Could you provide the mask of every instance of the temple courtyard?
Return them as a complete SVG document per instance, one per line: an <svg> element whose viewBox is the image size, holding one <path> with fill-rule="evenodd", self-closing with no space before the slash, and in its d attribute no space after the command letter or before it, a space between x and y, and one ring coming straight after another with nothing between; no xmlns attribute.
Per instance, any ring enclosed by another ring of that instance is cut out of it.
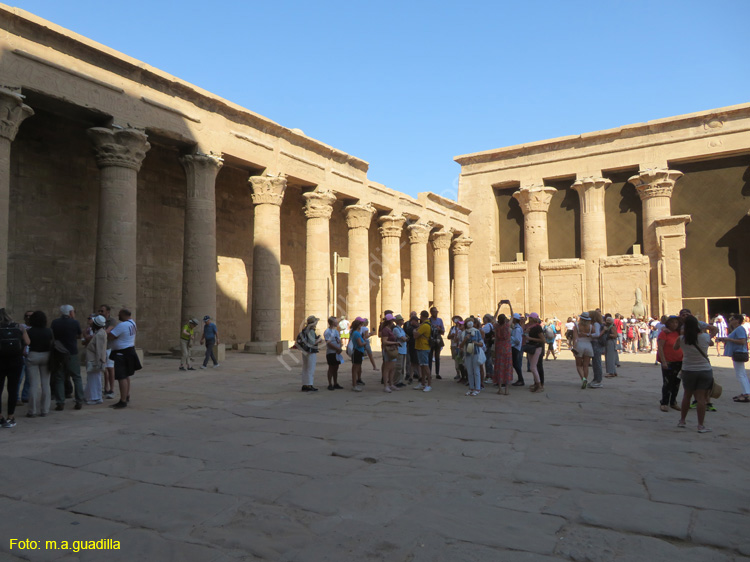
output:
<svg viewBox="0 0 750 562"><path fill-rule="evenodd" d="M586 561L730 561L750 558L749 405L731 401L739 388L728 358L710 358L726 391L706 420L713 433L697 434L694 411L685 430L677 429L678 412L659 411L661 377L651 355L623 355L619 378L605 381L604 388L581 390L570 353L547 363L546 392L537 395L515 387L507 398L489 389L476 398L464 397L464 387L453 382L452 363L444 357L443 377L429 394L408 389L387 395L378 386L379 374L365 367L365 392L326 391L324 357L316 370L317 393L301 393L296 351L278 358L230 352L219 369L178 372L178 359L147 356L145 369L134 377L131 406L121 411L98 405L52 413L46 418L25 419L26 407L17 409L18 427L0 430L2 474L0 505L3 533L0 560L153 560L208 561L251 560ZM73 541L104 540L99 546L119 544L120 549L72 551ZM36 549L21 550L10 539L38 541ZM342 386L350 379L348 361L342 370Z"/></svg>

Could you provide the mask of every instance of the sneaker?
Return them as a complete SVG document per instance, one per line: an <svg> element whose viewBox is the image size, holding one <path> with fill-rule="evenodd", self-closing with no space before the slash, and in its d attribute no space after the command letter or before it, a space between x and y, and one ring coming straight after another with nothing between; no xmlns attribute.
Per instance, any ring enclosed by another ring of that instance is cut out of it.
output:
<svg viewBox="0 0 750 562"><path fill-rule="evenodd" d="M357 381L357 385L365 386L364 380L363 382L361 379Z"/></svg>
<svg viewBox="0 0 750 562"><path fill-rule="evenodd" d="M696 409L697 407L697 401L693 401L689 407L691 409Z"/></svg>
<svg viewBox="0 0 750 562"><path fill-rule="evenodd" d="M706 410L712 412L716 412L717 410L715 406L711 403L708 403L706 407Z"/></svg>
<svg viewBox="0 0 750 562"><path fill-rule="evenodd" d="M586 389L588 383L586 378L583 378L581 382L581 389Z"/></svg>
<svg viewBox="0 0 750 562"><path fill-rule="evenodd" d="M478 396L480 393L480 391L476 390L475 390L471 392L471 396Z"/></svg>
<svg viewBox="0 0 750 562"><path fill-rule="evenodd" d="M517 381L513 383L511 383L511 386L525 386L525 382L521 381Z"/></svg>
<svg viewBox="0 0 750 562"><path fill-rule="evenodd" d="M390 387L391 391L399 391L399 388L397 386L391 385Z"/></svg>
<svg viewBox="0 0 750 562"><path fill-rule="evenodd" d="M438 374L437 373L435 378L439 380L442 380L442 377Z"/></svg>
<svg viewBox="0 0 750 562"><path fill-rule="evenodd" d="M426 386L423 388L423 392L430 392L432 390L431 386Z"/></svg>
<svg viewBox="0 0 750 562"><path fill-rule="evenodd" d="M389 393L391 393L392 392L390 387L389 386L385 386L384 388L384 392Z"/></svg>
<svg viewBox="0 0 750 562"><path fill-rule="evenodd" d="M16 426L16 422L14 418L10 418L6 420L5 421L2 425L3 428L12 428Z"/></svg>
<svg viewBox="0 0 750 562"><path fill-rule="evenodd" d="M402 382L401 382L397 384L396 383L395 387L400 389L406 386L406 384Z"/></svg>
<svg viewBox="0 0 750 562"><path fill-rule="evenodd" d="M114 409L119 409L126 408L128 405L128 403L121 400L111 406Z"/></svg>
<svg viewBox="0 0 750 562"><path fill-rule="evenodd" d="M351 390L357 392L361 392L363 391L362 387L358 386L353 386Z"/></svg>
<svg viewBox="0 0 750 562"><path fill-rule="evenodd" d="M188 371L197 370L194 367L188 367L187 369Z"/></svg>
<svg viewBox="0 0 750 562"><path fill-rule="evenodd" d="M686 428L686 422L682 421L679 421L677 425L678 428Z"/></svg>
<svg viewBox="0 0 750 562"><path fill-rule="evenodd" d="M329 391L333 391L334 390L334 386L332 385L328 385L327 388Z"/></svg>
<svg viewBox="0 0 750 562"><path fill-rule="evenodd" d="M677 404L673 403L674 404L670 404L670 408L675 410L680 411L681 409Z"/></svg>
<svg viewBox="0 0 750 562"><path fill-rule="evenodd" d="M217 368L220 367L220 364L218 363L214 365L213 364L213 368Z"/></svg>
<svg viewBox="0 0 750 562"><path fill-rule="evenodd" d="M422 390L426 387L421 384L423 383L420 383L413 387L414 390Z"/></svg>
<svg viewBox="0 0 750 562"><path fill-rule="evenodd" d="M64 404L58 404L55 406L55 410L58 411L63 411L64 409Z"/></svg>
<svg viewBox="0 0 750 562"><path fill-rule="evenodd" d="M594 382L590 384L587 386L590 388L602 388L603 384L599 382Z"/></svg>
<svg viewBox="0 0 750 562"><path fill-rule="evenodd" d="M76 410L81 410L82 408L82 403L80 402L76 402L74 408Z"/></svg>
<svg viewBox="0 0 750 562"><path fill-rule="evenodd" d="M95 405L102 404L103 402L103 400L89 400L91 401L86 401L86 404L89 405Z"/></svg>
<svg viewBox="0 0 750 562"><path fill-rule="evenodd" d="M666 405L660 405L660 410L663 412L667 412L669 411L669 407Z"/></svg>
<svg viewBox="0 0 750 562"><path fill-rule="evenodd" d="M491 384L493 383L492 379L488 377L484 381L485 384Z"/></svg>
<svg viewBox="0 0 750 562"><path fill-rule="evenodd" d="M454 378L455 382L456 381L460 380L461 376L460 375L456 375Z"/></svg>
<svg viewBox="0 0 750 562"><path fill-rule="evenodd" d="M465 396L472 396L474 391L472 390L468 390L465 394Z"/></svg>
<svg viewBox="0 0 750 562"><path fill-rule="evenodd" d="M700 433L707 433L712 431L713 430L704 426L699 426L697 430L699 434Z"/></svg>
<svg viewBox="0 0 750 562"><path fill-rule="evenodd" d="M114 391L104 392L104 398L107 399L113 399L114 397Z"/></svg>
<svg viewBox="0 0 750 562"><path fill-rule="evenodd" d="M200 368L201 369L205 369L208 368L204 365L201 365Z"/></svg>
<svg viewBox="0 0 750 562"><path fill-rule="evenodd" d="M334 390L337 389L343 389L343 387L341 386L337 383L333 385Z"/></svg>
<svg viewBox="0 0 750 562"><path fill-rule="evenodd" d="M180 371L185 371L186 369L185 367L181 366L179 368Z"/></svg>

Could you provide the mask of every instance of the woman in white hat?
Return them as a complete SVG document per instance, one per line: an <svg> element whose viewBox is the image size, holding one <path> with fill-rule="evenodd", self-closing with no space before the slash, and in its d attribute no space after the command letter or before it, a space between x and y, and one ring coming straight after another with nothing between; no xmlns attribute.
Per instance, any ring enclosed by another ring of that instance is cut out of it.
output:
<svg viewBox="0 0 750 562"><path fill-rule="evenodd" d="M297 339L298 346L302 352L302 386L301 391L306 392L317 391L318 389L313 386L313 382L319 348L323 341L321 337L317 335L315 331L319 319L311 314L306 320Z"/></svg>
<svg viewBox="0 0 750 562"><path fill-rule="evenodd" d="M107 341L106 330L102 329L106 326L106 318L100 314L92 318L92 327L93 334L86 347L86 365L87 377L84 395L87 405L102 404L102 373L107 363Z"/></svg>

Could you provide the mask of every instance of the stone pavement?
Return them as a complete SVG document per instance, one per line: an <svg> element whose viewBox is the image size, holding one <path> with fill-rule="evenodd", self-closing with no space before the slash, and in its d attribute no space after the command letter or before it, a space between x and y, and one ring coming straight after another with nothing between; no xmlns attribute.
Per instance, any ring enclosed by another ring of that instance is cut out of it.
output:
<svg viewBox="0 0 750 562"><path fill-rule="evenodd" d="M706 422L715 432L698 435L692 413L687 431L676 428L677 412L661 413L658 407L660 375L651 355L623 355L620 376L599 389L581 390L571 357L547 363L546 393L536 394L515 387L507 398L489 390L476 398L464 397L464 387L453 382L449 359L431 394L410 390L385 395L378 385L379 375L366 368L364 393L325 390L325 365L319 364L316 376L317 393L301 393L297 366L289 371L275 358L229 352L221 368L179 373L176 359L148 357L146 368L133 379L132 406L119 412L102 405L51 413L47 418L26 419L20 407L17 428L0 430L2 459L0 560L179 560L183 561L278 560L552 561L731 561L750 557L749 405L730 401L739 389L728 359L712 359L726 392ZM74 552L47 549L44 542L109 539L119 540L120 550ZM10 539L41 540L37 550L10 549ZM350 363L344 365L341 380L344 387L349 379Z"/></svg>

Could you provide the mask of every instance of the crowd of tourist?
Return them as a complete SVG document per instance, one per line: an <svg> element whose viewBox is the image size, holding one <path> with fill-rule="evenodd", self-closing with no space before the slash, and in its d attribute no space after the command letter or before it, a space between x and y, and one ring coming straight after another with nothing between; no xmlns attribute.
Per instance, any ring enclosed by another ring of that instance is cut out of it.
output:
<svg viewBox="0 0 750 562"><path fill-rule="evenodd" d="M61 305L60 316L48 324L47 315L42 311L26 311L23 323L15 323L4 308L0 308L0 390L4 392L7 384L7 398L5 414L0 411L0 426L7 429L17 425L15 413L17 406L27 406L26 418L47 417L54 399L56 412L64 410L67 399L74 399L74 410L81 410L84 404L97 405L115 397L115 380L119 391L119 400L111 405L115 410L127 407L130 400L130 378L141 366L135 347L137 327L129 310L121 309L116 320L111 317L111 308L105 304L88 317L87 327L83 330L76 317L76 309L70 305ZM85 386L81 374L81 354L86 368Z"/></svg>
<svg viewBox="0 0 750 562"><path fill-rule="evenodd" d="M723 330L718 326L724 319L718 316L711 325L701 322L685 308L678 315L656 318L626 318L620 314L604 314L598 309L570 317L564 324L557 318L542 319L537 313L522 315L514 312L510 300L499 301L496 313L468 317L454 316L447 329L436 308L412 314L407 318L386 309L376 332L372 333L365 318L357 317L351 323L345 318L330 317L322 336L316 330L319 319L313 315L307 318L297 339L297 348L303 351L302 392L315 392L314 377L317 354L322 351L326 354L328 390L343 389L338 380L339 369L347 355L351 360L351 391L363 392L362 365L367 356L374 370L378 370L372 353L371 338L379 337L382 351L381 385L384 392L393 393L413 384L413 390L432 392L433 377L440 380L440 357L442 348L449 344L455 372L454 380L466 387L465 396L476 396L489 388L496 388L498 394L508 395L511 387L527 386L525 374L530 374L529 389L532 393L543 392L545 383L545 361L555 361L563 348L563 337L574 357L581 389L598 389L604 386L603 378L617 378L620 353L653 353L662 373L661 411L668 412L670 408L681 411L678 427L684 427L689 409L697 409L699 433L712 431L705 426L705 411L716 409L710 401L714 380L708 353L711 346L722 346L724 355L731 357L742 392L732 399L737 402L750 402L750 386L745 369L750 318L734 314ZM677 405L680 386L683 390L683 400Z"/></svg>

